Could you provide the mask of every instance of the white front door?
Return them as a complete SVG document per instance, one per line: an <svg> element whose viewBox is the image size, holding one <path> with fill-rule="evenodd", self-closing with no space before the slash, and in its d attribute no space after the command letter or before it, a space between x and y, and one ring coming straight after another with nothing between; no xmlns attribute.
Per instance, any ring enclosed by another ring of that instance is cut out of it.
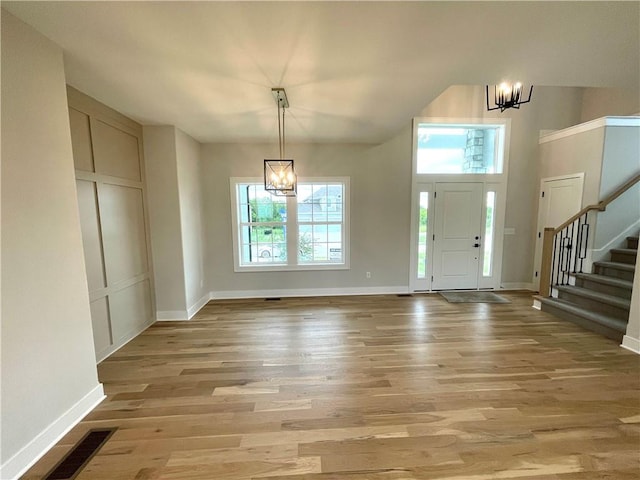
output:
<svg viewBox="0 0 640 480"><path fill-rule="evenodd" d="M483 183L437 183L435 189L434 209L435 213L433 245L433 279L432 290L459 289L478 289L478 281L483 228L481 228L483 201Z"/></svg>
<svg viewBox="0 0 640 480"><path fill-rule="evenodd" d="M538 228L536 238L536 247L534 261L534 276L533 280L536 290L539 286L539 276L542 247L542 236L544 229L548 227L555 228L567 220L581 209L584 177L582 173L569 176L549 178L542 179L541 184L538 214Z"/></svg>

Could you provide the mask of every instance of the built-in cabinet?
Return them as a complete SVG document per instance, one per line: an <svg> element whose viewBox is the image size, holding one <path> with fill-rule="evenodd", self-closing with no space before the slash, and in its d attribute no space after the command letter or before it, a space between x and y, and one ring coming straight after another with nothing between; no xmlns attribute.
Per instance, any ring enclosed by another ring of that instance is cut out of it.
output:
<svg viewBox="0 0 640 480"><path fill-rule="evenodd" d="M145 329L155 320L148 221L147 216L143 153L142 128L139 124L68 86L69 113L79 208L96 355L98 363Z"/></svg>

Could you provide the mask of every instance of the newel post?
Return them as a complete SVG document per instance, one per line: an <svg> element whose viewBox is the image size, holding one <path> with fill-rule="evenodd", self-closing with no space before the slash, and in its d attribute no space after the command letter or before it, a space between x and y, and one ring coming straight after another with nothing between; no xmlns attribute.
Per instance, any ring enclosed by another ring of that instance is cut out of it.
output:
<svg viewBox="0 0 640 480"><path fill-rule="evenodd" d="M553 246L553 242L556 229L548 227L544 229L543 238L540 277L539 294L544 297L551 297L551 280L552 268Z"/></svg>

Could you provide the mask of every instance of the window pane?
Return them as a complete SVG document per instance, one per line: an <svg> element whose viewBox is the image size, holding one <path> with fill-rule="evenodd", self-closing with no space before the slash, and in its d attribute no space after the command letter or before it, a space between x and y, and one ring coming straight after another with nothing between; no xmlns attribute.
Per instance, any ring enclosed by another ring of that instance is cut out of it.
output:
<svg viewBox="0 0 640 480"><path fill-rule="evenodd" d="M330 183L316 182L305 184L299 184L297 197L299 230L298 238L299 258L299 263L344 263L343 240L344 202L344 185L340 183Z"/></svg>
<svg viewBox="0 0 640 480"><path fill-rule="evenodd" d="M419 205L419 219L418 223L419 227L418 234L418 258L417 267L418 265L417 277L422 279L426 277L427 253L428 211L428 202L429 192L420 192Z"/></svg>
<svg viewBox="0 0 640 480"><path fill-rule="evenodd" d="M343 258L342 243L328 243L329 253L329 261L332 262L342 263L344 261Z"/></svg>
<svg viewBox="0 0 640 480"><path fill-rule="evenodd" d="M487 196L486 203L487 201L486 221L484 237L484 248L483 271L483 276L487 277L491 276L492 268L492 257L493 241L495 217L495 192L491 191L487 192Z"/></svg>
<svg viewBox="0 0 640 480"><path fill-rule="evenodd" d="M240 265L259 265L267 263L286 263L286 230L284 224L286 220L286 198L276 197L265 191L263 184L237 184L238 209L240 223L239 227L240 239Z"/></svg>
<svg viewBox="0 0 640 480"><path fill-rule="evenodd" d="M235 208L237 213L234 217L237 222L239 260L237 266L287 266L294 270L296 265L331 264L344 264L347 256L343 224L347 207L344 196L346 185L338 181L332 182L318 182L298 183L298 194L296 198L272 196L261 183L236 183ZM296 204L297 221L291 225L297 230L293 233L298 242L295 254L289 257L287 250L287 204L292 205L292 201Z"/></svg>
<svg viewBox="0 0 640 480"><path fill-rule="evenodd" d="M314 262L324 262L328 261L328 245L325 243L319 243L321 244L314 243L313 250L313 258Z"/></svg>
<svg viewBox="0 0 640 480"><path fill-rule="evenodd" d="M269 263L281 263L286 262L287 253L286 248L286 229L283 227L243 227L243 243L241 247L241 264L245 265L249 265ZM246 237L250 240L245 241Z"/></svg>
<svg viewBox="0 0 640 480"><path fill-rule="evenodd" d="M502 173L501 153L498 148L500 135L503 135L504 127L500 126L475 126L452 125L442 126L427 124L419 124L417 134L417 174L487 174Z"/></svg>
<svg viewBox="0 0 640 480"><path fill-rule="evenodd" d="M313 228L313 242L316 243L320 242L325 243L328 241L327 235L327 226L326 224L324 225L314 225Z"/></svg>
<svg viewBox="0 0 640 480"><path fill-rule="evenodd" d="M328 235L328 242L336 242L340 243L342 240L342 225L336 224L330 224L332 225L328 225L327 231Z"/></svg>
<svg viewBox="0 0 640 480"><path fill-rule="evenodd" d="M318 202L319 203L313 203L313 222L326 222L328 218L327 216L328 212L327 211L327 207L326 203L322 203Z"/></svg>

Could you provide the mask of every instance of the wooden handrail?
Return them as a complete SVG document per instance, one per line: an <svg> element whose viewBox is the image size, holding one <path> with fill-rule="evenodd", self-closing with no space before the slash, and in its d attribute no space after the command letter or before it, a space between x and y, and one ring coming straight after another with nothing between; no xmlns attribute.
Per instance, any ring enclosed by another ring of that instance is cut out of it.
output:
<svg viewBox="0 0 640 480"><path fill-rule="evenodd" d="M548 227L544 229L540 275L540 282L539 291L540 295L547 297L551 295L551 280L553 248L553 244L555 235L590 211L596 210L599 211L605 211L607 206L630 188L640 181L640 173L631 178L603 200L595 205L590 205L584 208L570 218L559 226L555 228Z"/></svg>
<svg viewBox="0 0 640 480"><path fill-rule="evenodd" d="M630 188L640 181L640 174L637 174L620 187L613 193L597 204L585 207L559 226L554 229L554 234L559 232L586 213L593 210L604 211L606 210L606 206L625 192Z"/></svg>

